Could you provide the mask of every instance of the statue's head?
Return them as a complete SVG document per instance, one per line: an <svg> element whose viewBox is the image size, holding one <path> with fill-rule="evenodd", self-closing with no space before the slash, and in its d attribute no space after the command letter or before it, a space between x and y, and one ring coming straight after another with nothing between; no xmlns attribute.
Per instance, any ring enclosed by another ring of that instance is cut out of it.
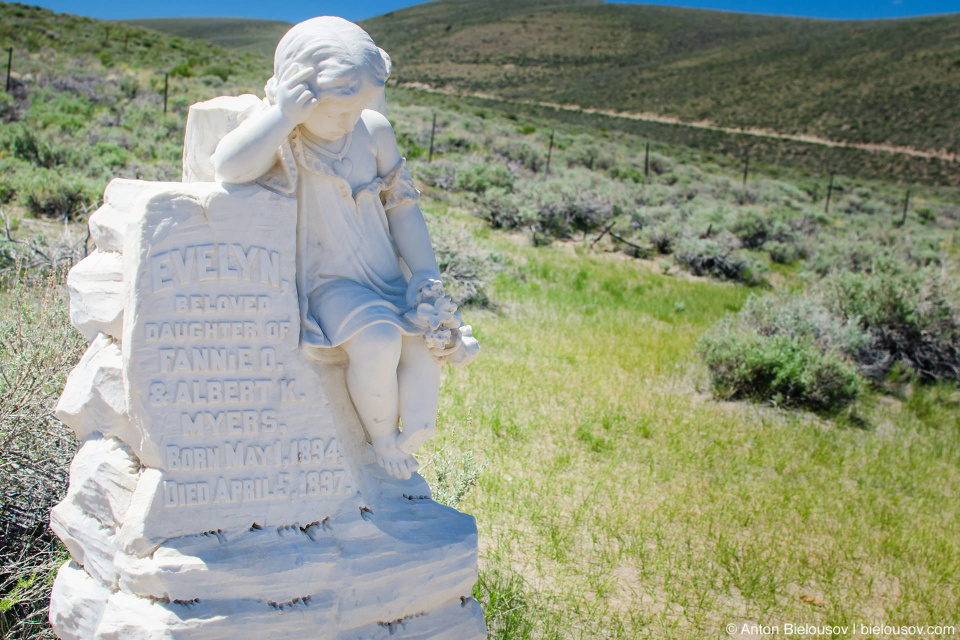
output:
<svg viewBox="0 0 960 640"><path fill-rule="evenodd" d="M317 72L307 83L318 97L319 103L316 113L304 126L315 133L322 134L318 129L331 126L329 122L321 122L335 116L348 119L355 109L358 118L361 109L378 102L390 71L389 58L362 28L342 18L325 16L301 22L290 29L279 42L275 53L274 74L265 87L268 100L275 102L278 81L293 67L301 68L313 67Z"/></svg>

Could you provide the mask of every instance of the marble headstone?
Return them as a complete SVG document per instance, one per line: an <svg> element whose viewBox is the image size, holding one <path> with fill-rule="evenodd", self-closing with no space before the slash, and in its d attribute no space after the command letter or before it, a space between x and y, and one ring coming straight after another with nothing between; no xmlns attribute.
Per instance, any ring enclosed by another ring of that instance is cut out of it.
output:
<svg viewBox="0 0 960 640"><path fill-rule="evenodd" d="M115 180L106 188L103 206L89 218L94 251L70 272L71 319L91 344L67 382L56 415L74 430L81 443L71 466L68 495L51 513L51 526L70 551L71 560L60 569L51 595L50 622L60 640L428 639L474 640L487 637L482 611L470 594L477 577L477 532L474 518L434 502L422 476L398 479L376 464L346 385L344 359L319 362L301 349L301 299L298 293L297 204L296 197L255 184L233 185L202 180L203 172L185 165L186 183ZM195 105L196 112L217 112L217 104Z"/></svg>

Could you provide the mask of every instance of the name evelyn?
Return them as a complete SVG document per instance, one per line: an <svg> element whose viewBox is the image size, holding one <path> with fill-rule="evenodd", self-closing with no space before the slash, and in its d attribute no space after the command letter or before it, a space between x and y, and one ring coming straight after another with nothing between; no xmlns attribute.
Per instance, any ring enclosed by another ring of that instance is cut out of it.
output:
<svg viewBox="0 0 960 640"><path fill-rule="evenodd" d="M151 257L151 278L154 292L161 292L172 288L206 282L223 281L235 281L252 282L281 288L280 265L280 255L278 251L272 251L256 246L246 248L238 244L203 244L174 249Z"/></svg>

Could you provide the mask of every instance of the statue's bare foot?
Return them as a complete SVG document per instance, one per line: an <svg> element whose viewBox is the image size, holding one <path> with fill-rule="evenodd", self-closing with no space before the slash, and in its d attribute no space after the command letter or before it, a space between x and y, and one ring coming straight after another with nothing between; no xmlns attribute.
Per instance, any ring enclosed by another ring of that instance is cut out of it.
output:
<svg viewBox="0 0 960 640"><path fill-rule="evenodd" d="M397 448L401 451L410 454L414 453L431 438L434 436L436 431L434 425L424 425L418 428L414 426L408 427L404 426L403 430L397 437Z"/></svg>
<svg viewBox="0 0 960 640"><path fill-rule="evenodd" d="M419 464L414 457L398 448L396 435L392 435L381 438L372 438L372 443L377 463L395 478L407 480L410 476L419 469Z"/></svg>

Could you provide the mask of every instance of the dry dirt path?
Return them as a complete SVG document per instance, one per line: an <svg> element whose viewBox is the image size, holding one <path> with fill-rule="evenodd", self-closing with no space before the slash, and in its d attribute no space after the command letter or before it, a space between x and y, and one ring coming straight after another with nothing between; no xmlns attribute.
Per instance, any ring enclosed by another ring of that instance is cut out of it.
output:
<svg viewBox="0 0 960 640"><path fill-rule="evenodd" d="M469 92L439 88L417 82L401 83L399 86L437 94L466 96L503 102L551 108L559 110L580 112L618 118L667 124L721 132L787 140L831 147L853 148L867 151L897 154L955 162L960 161L960 155L943 150L931 151L905 146L887 144L844 142L802 133L794 134L784 133L758 128L743 128L723 127L707 121L687 122L674 117L647 113L624 112L588 107L583 107L573 104L562 104L544 101L507 99L495 95L479 92Z"/></svg>

